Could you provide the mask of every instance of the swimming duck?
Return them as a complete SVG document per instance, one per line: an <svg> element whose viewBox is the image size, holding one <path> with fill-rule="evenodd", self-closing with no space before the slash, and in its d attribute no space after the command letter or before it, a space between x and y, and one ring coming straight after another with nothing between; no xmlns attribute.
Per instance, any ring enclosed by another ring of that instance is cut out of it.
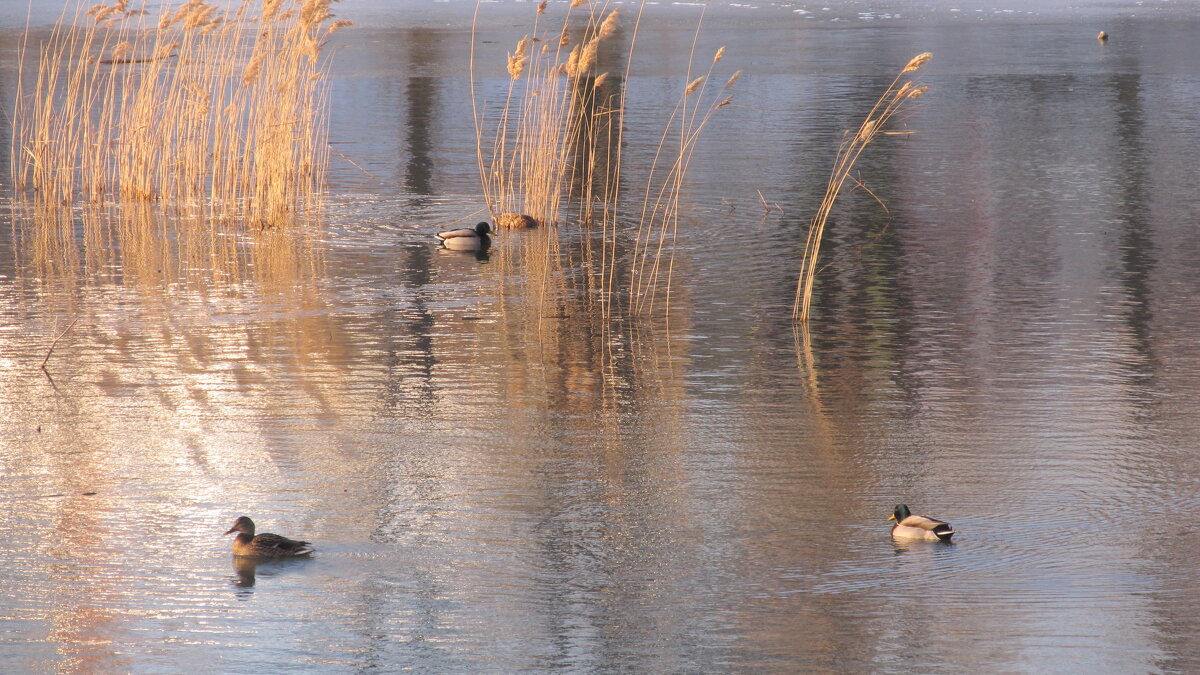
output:
<svg viewBox="0 0 1200 675"><path fill-rule="evenodd" d="M490 235L494 232L488 222L480 222L473 228L462 228L440 232L435 235L445 248L454 250L471 251L485 249L491 244Z"/></svg>
<svg viewBox="0 0 1200 675"><path fill-rule="evenodd" d="M314 551L309 542L294 540L273 533L262 533L255 536L255 524L249 517L241 516L225 534L240 533L234 540L232 547L235 556L266 558L284 558L308 555Z"/></svg>
<svg viewBox="0 0 1200 675"><path fill-rule="evenodd" d="M503 213L495 217L497 229L525 229L536 228L539 224L537 220L530 215L514 213Z"/></svg>
<svg viewBox="0 0 1200 675"><path fill-rule="evenodd" d="M893 515L888 519L897 521L891 531L893 538L914 539L929 541L948 541L956 533L949 523L924 516L911 514L908 505L900 504L895 507Z"/></svg>

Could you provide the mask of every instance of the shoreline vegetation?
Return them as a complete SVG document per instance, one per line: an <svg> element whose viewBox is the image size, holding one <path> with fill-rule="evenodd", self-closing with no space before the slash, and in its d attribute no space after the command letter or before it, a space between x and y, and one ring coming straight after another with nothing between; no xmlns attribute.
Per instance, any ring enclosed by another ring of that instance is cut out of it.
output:
<svg viewBox="0 0 1200 675"><path fill-rule="evenodd" d="M131 4L129 0L94 5L68 0L47 40L30 46L28 29L19 47L18 86L12 124L12 182L18 195L31 193L39 210L76 204L158 203L171 212L207 218L211 224L273 228L319 216L329 159L330 60L321 56L330 35L352 23L334 19L330 0L190 0L178 5ZM675 84L674 103L650 112L663 118L656 146L638 148L652 158L632 181L622 173L625 117L630 105L625 85L637 66L637 44L647 3L618 9L610 0L537 4L529 31L517 41L503 63L508 76L501 100L486 101L477 80L503 74L477 72L476 43L484 2L476 2L471 24L470 91L481 192L492 221L502 228L542 226L549 231L504 264L526 270L545 296L550 284L565 288L564 275L582 279L588 310L615 324L632 315L670 315L686 173L703 131L719 110L729 105L740 71L719 75L726 48L721 45L710 58L698 53L707 5L696 20L685 72ZM928 52L909 60L855 130L844 132L820 207L807 228L791 318L805 326L810 319L821 244L831 211L848 182L876 197L852 172L857 159L879 135L904 134L887 125L927 89L906 78L932 57Z"/></svg>
<svg viewBox="0 0 1200 675"><path fill-rule="evenodd" d="M150 12L153 5L119 0L110 5L67 2L47 41L30 46L28 30L19 48L18 95L13 114L12 181L18 194L31 192L38 205L63 205L81 201L160 202L174 208L205 212L213 222L247 223L261 229L286 225L299 215L317 213L328 162L328 61L320 56L329 35L351 23L333 20L329 0L276 0L228 2L221 6L196 0ZM27 67L28 50L37 49L35 71Z"/></svg>

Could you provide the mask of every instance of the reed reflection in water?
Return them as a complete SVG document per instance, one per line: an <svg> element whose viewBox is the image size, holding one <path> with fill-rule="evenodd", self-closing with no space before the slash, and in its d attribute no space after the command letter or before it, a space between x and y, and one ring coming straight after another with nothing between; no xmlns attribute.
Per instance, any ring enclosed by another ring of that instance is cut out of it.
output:
<svg viewBox="0 0 1200 675"><path fill-rule="evenodd" d="M430 233L480 207L458 41L464 30L379 29L338 56L333 138L364 169L336 166L323 225L240 237L154 208L16 212L0 231L0 552L1 670L135 672L414 669L442 672L539 670L976 672L991 671L1193 672L1200 663L1200 598L1196 597L1197 398L1195 207L1184 170L1196 152L1194 45L1195 17L1174 25L1130 20L1101 48L1090 28L1076 49L1074 22L882 23L805 29L775 21L736 35L749 63L740 118L718 118L692 166L670 318L633 316L605 292L607 273L630 258L625 241L600 254L596 228L503 234L485 258L437 250ZM909 138L878 146L860 169L890 211L860 193L836 213L811 332L796 332L788 319L800 248L762 244L801 225L818 201L831 146L901 63L925 48L938 53ZM238 570L222 532L238 514L317 544L313 561ZM958 530L953 546L893 545L886 518L897 501L948 518ZM691 31L658 25L652 42L668 72ZM659 72L633 73L625 83L637 96L663 96ZM657 121L631 114L625 134L661 134ZM52 381L38 369L52 340L77 317L46 364ZM647 158L633 145L623 165L635 174Z"/></svg>

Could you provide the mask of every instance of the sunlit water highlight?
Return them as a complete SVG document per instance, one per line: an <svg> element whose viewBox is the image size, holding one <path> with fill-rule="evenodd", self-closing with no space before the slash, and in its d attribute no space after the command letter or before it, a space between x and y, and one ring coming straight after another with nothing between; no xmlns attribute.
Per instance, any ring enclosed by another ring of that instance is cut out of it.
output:
<svg viewBox="0 0 1200 675"><path fill-rule="evenodd" d="M524 246L545 233L507 234L486 259L436 249L429 233L480 209L460 5L413 16L455 17L447 28L348 4L338 10L362 23L337 54L332 140L358 167L336 159L325 226L310 233L220 238L157 214L68 211L69 236L40 238L23 206L6 213L0 250L0 672L542 671L1193 672L1200 666L1196 507L1200 503L1197 201L1193 177L1200 136L1195 13L1153 7L1127 12L1105 5L1065 17L1033 7L930 9L931 18L888 7L822 7L761 5L715 13L700 52L725 44L743 75L736 100L707 130L690 178L671 320L605 325L571 284L540 285L550 271L523 267ZM879 142L861 162L862 178L889 208L858 192L835 213L814 328L805 337L788 320L800 247L790 239L816 208L840 130L853 125L902 63L923 50L936 53L921 79L933 88L906 121L915 134ZM644 165L663 87L681 76L694 25L689 16L650 24L638 48L649 63L629 79L631 106L626 163ZM313 560L238 566L220 534L245 513L264 529L315 541ZM955 545L892 544L885 519L898 501L954 522ZM515 21L482 34L482 48L501 56L525 24ZM3 100L12 100L11 33L4 33ZM78 317L41 371L53 339ZM524 21L526 5L496 7ZM500 66L482 86L502 90Z"/></svg>

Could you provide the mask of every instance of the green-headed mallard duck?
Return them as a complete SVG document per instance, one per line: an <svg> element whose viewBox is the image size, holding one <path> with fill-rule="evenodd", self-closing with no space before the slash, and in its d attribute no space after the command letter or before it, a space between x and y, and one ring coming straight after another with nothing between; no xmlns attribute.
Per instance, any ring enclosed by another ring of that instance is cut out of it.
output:
<svg viewBox="0 0 1200 675"><path fill-rule="evenodd" d="M913 515L906 504L900 504L895 507L894 514L888 518L896 521L891 531L893 537L898 538L931 541L949 541L955 532L949 523L921 515Z"/></svg>
<svg viewBox="0 0 1200 675"><path fill-rule="evenodd" d="M462 228L440 232L435 235L445 248L454 250L471 251L486 249L491 244L490 235L494 232L488 222L480 222L473 228Z"/></svg>
<svg viewBox="0 0 1200 675"><path fill-rule="evenodd" d="M310 542L294 540L276 534L268 533L255 534L255 524L249 517L243 516L237 519L234 524L225 534L239 533L234 540L232 547L235 556L263 558L287 558L307 555L313 552Z"/></svg>

